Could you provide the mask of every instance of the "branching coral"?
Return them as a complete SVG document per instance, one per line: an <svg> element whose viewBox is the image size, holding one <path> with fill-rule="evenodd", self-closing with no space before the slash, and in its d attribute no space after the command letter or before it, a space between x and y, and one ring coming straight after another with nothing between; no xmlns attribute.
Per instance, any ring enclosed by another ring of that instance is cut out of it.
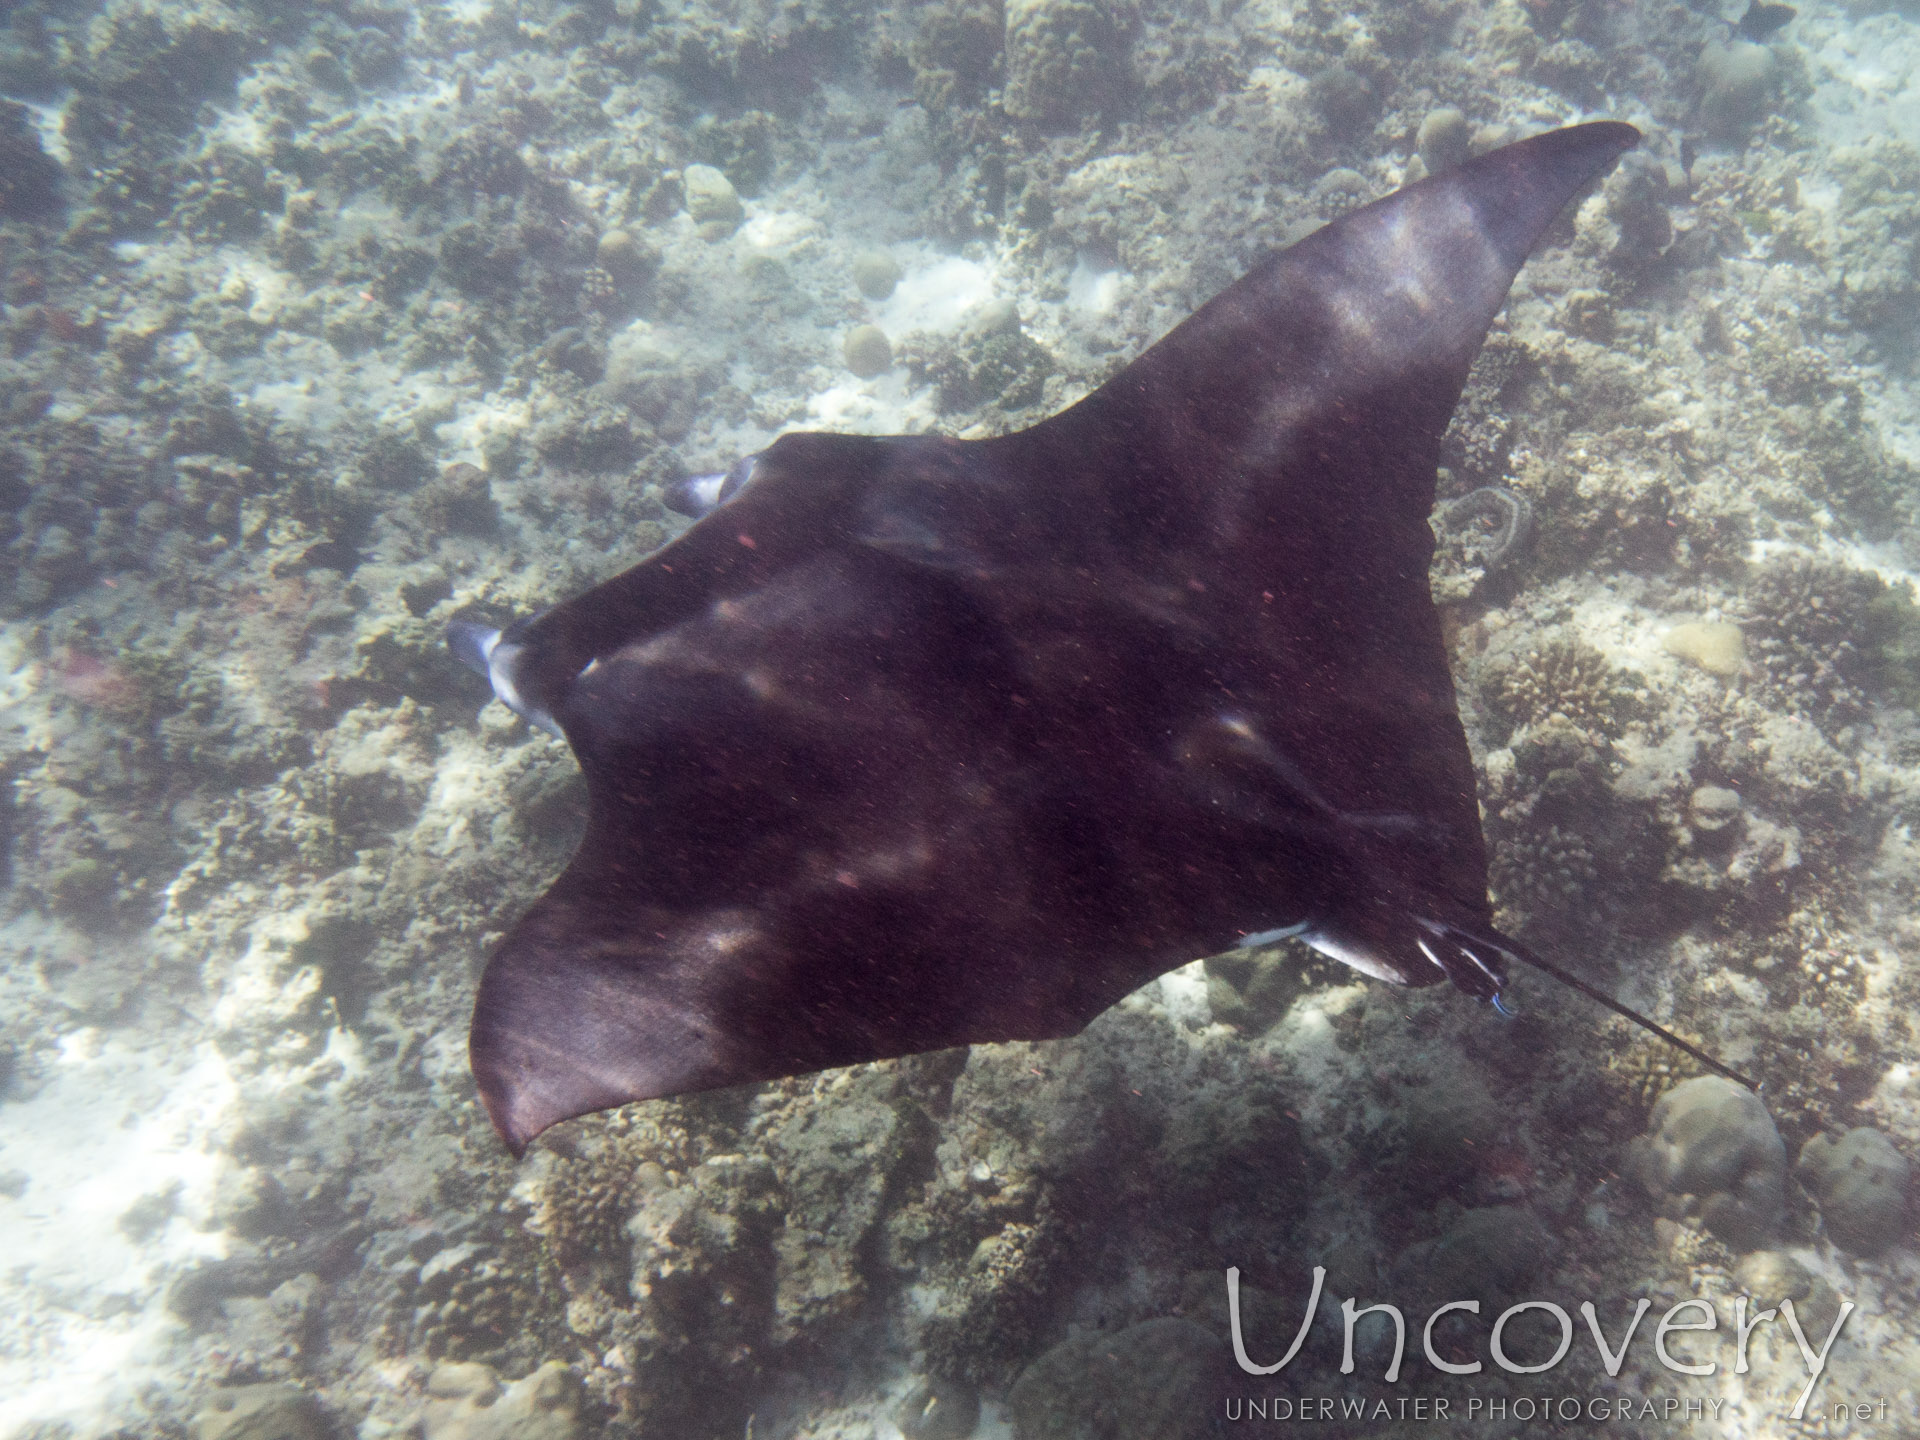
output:
<svg viewBox="0 0 1920 1440"><path fill-rule="evenodd" d="M1880 638L1869 620L1887 588L1877 576L1830 561L1793 556L1766 564L1743 598L1750 652L1780 696L1828 729L1853 723L1867 711L1866 691L1878 668Z"/></svg>
<svg viewBox="0 0 1920 1440"><path fill-rule="evenodd" d="M1637 677L1615 669L1597 650L1570 632L1549 633L1540 643L1490 663L1481 691L1490 708L1514 729L1531 726L1557 714L1583 730L1610 738L1617 737L1638 708Z"/></svg>

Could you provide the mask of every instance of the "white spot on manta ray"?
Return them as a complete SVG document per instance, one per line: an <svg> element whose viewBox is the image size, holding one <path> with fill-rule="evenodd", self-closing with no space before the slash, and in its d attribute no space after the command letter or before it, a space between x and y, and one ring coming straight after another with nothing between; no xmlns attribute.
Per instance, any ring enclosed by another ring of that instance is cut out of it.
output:
<svg viewBox="0 0 1920 1440"><path fill-rule="evenodd" d="M1237 944L1238 949L1251 950L1274 944L1286 939L1299 937L1311 928L1311 921L1302 921L1291 925L1250 933L1242 937Z"/></svg>
<svg viewBox="0 0 1920 1440"><path fill-rule="evenodd" d="M750 927L733 926L729 927L716 927L708 931L703 938L706 948L716 955L727 956L743 951L758 938L758 932Z"/></svg>

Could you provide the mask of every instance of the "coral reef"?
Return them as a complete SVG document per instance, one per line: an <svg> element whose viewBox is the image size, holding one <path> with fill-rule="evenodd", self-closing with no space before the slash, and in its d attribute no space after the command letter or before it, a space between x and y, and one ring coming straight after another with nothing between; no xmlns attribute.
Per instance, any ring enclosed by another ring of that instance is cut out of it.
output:
<svg viewBox="0 0 1920 1440"><path fill-rule="evenodd" d="M1634 1143L1631 1163L1635 1175L1657 1201L1681 1214L1695 1216L1711 1231L1739 1250L1754 1249L1773 1236L1784 1214L1785 1146L1761 1099L1743 1087L1720 1076L1704 1076L1681 1083L1661 1096L1654 1108L1646 1135Z"/></svg>
<svg viewBox="0 0 1920 1440"><path fill-rule="evenodd" d="M1514 728L1533 727L1551 719L1596 737L1617 738L1638 707L1643 684L1631 673L1622 673L1575 634L1548 634L1486 666L1482 693L1493 712Z"/></svg>
<svg viewBox="0 0 1920 1440"><path fill-rule="evenodd" d="M296 1386L281 1381L235 1387L215 1393L190 1429L194 1440L323 1440L329 1426L313 1396Z"/></svg>
<svg viewBox="0 0 1920 1440"><path fill-rule="evenodd" d="M424 1440L572 1440L579 1432L579 1384L561 1361L548 1361L526 1377L505 1386L487 1366L476 1363L440 1365L428 1378L421 1424Z"/></svg>
<svg viewBox="0 0 1920 1440"><path fill-rule="evenodd" d="M1315 986L1339 978L1339 968L1317 952L1298 942L1287 942L1276 946L1253 949L1239 948L1204 961L1209 1011L1214 1021L1258 1034L1277 1022L1299 997Z"/></svg>
<svg viewBox="0 0 1920 1440"><path fill-rule="evenodd" d="M29 124L27 108L11 101L0 102L0 219L52 221L61 209L61 168L46 154Z"/></svg>
<svg viewBox="0 0 1920 1440"><path fill-rule="evenodd" d="M1065 1440L1091 1433L1110 1435L1115 1440L1198 1440L1210 1432L1226 1370L1226 1352L1219 1338L1205 1327L1183 1319L1163 1317L1108 1335L1091 1335L1068 1340L1040 1355L1022 1374L1007 1397L1016 1440Z"/></svg>
<svg viewBox="0 0 1920 1440"><path fill-rule="evenodd" d="M1834 563L1794 557L1764 566L1745 591L1746 629L1752 636L1752 656L1783 695L1784 705L1817 717L1825 728L1839 728L1861 717L1869 701L1864 691L1876 669L1868 617L1886 590L1877 576Z"/></svg>
<svg viewBox="0 0 1920 1440"><path fill-rule="evenodd" d="M1009 301L995 301L982 306L959 337L910 337L903 348L905 362L914 381L932 386L937 408L943 415L985 409L997 425L1009 423L1011 416L1042 401L1047 380L1057 367L1054 357L1022 329L1017 309Z"/></svg>
<svg viewBox="0 0 1920 1440"><path fill-rule="evenodd" d="M1837 1245L1851 1253L1869 1256L1878 1255L1907 1234L1907 1189L1912 1168L1883 1133L1868 1127L1858 1127L1837 1138L1816 1134L1801 1150L1794 1172L1817 1201L1827 1233Z"/></svg>
<svg viewBox="0 0 1920 1440"><path fill-rule="evenodd" d="M687 212L708 238L719 238L731 232L744 218L745 211L734 186L720 170L712 165L696 164L687 167L682 176Z"/></svg>
<svg viewBox="0 0 1920 1440"><path fill-rule="evenodd" d="M1739 675L1745 667L1747 651L1744 634L1738 626L1724 621L1689 621L1673 627L1663 639L1663 646L1670 653L1688 661L1713 674L1729 679Z"/></svg>
<svg viewBox="0 0 1920 1440"><path fill-rule="evenodd" d="M1438 1305L1456 1299L1481 1299L1483 1312L1495 1313L1525 1294L1552 1257L1554 1240L1533 1214L1522 1207L1490 1206L1466 1209L1442 1235L1408 1247L1394 1262L1408 1287Z"/></svg>
<svg viewBox="0 0 1920 1440"><path fill-rule="evenodd" d="M885 373L893 365L893 351L887 336L878 326L869 324L857 327L847 333L842 344L843 357L848 370L859 378L869 379Z"/></svg>
<svg viewBox="0 0 1920 1440"><path fill-rule="evenodd" d="M1051 128L1068 128L1124 105L1126 35L1114 11L1101 0L1008 0L1005 6L1005 79L1003 105L1009 116Z"/></svg>
<svg viewBox="0 0 1920 1440"><path fill-rule="evenodd" d="M1792 1300L1806 1334L1826 1336L1836 1319L1842 1299L1826 1276L1809 1269L1792 1251L1761 1250L1742 1256L1732 1278L1751 1296L1756 1309Z"/></svg>
<svg viewBox="0 0 1920 1440"><path fill-rule="evenodd" d="M893 257L883 252L864 252L853 259L851 270L856 286L868 300L883 301L889 298L896 289L902 274L901 267Z"/></svg>
<svg viewBox="0 0 1920 1440"><path fill-rule="evenodd" d="M967 1440L973 1435L980 1416L980 1397L972 1387L960 1382L935 1379L916 1382L896 1408L895 1421L906 1440Z"/></svg>
<svg viewBox="0 0 1920 1440"><path fill-rule="evenodd" d="M1779 62L1772 48L1737 37L1727 42L1710 44L1702 51L1697 70L1697 83L1700 89L1699 112L1703 128L1723 137L1739 137L1768 114L1778 80Z"/></svg>

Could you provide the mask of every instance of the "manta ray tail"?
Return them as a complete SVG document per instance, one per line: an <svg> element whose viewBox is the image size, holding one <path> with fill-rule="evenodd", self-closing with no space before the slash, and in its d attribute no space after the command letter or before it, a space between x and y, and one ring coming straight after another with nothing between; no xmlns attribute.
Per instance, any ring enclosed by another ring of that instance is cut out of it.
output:
<svg viewBox="0 0 1920 1440"><path fill-rule="evenodd" d="M1383 898L1368 906L1350 908L1341 915L1249 938L1258 944L1294 935L1322 953L1368 975L1397 984L1419 986L1446 980L1475 1000L1488 1002L1504 1014L1512 1013L1503 1002L1512 962L1536 969L1664 1040L1711 1070L1757 1092L1758 1083L1566 969L1543 958L1488 924L1440 919L1430 912L1441 907L1414 901L1395 903Z"/></svg>
<svg viewBox="0 0 1920 1440"><path fill-rule="evenodd" d="M1627 1006L1563 968L1538 956L1512 940L1497 936L1500 952L1546 974L1652 1033L1713 1071L1755 1092L1762 1088L1760 1083L1730 1067L1651 1019Z"/></svg>
<svg viewBox="0 0 1920 1440"><path fill-rule="evenodd" d="M1507 982L1505 961L1514 961L1538 970L1655 1035L1717 1073L1757 1092L1762 1087L1755 1081L1569 971L1541 957L1497 930L1465 926L1419 917L1415 922L1424 933L1418 947L1458 988L1509 1013L1500 1001Z"/></svg>

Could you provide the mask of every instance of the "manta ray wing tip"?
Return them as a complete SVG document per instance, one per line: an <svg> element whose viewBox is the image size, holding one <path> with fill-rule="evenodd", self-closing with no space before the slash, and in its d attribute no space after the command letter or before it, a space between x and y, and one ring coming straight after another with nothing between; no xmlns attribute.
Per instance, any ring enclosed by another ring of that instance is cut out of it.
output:
<svg viewBox="0 0 1920 1440"><path fill-rule="evenodd" d="M732 1073L718 1058L722 1047L717 1028L695 1012L658 973L665 967L660 957L583 940L574 930L569 906L553 903L529 915L492 956L482 980L469 1037L469 1058L483 1104L502 1139L519 1155L542 1131L563 1120L631 1102L722 1086L758 1076Z"/></svg>

